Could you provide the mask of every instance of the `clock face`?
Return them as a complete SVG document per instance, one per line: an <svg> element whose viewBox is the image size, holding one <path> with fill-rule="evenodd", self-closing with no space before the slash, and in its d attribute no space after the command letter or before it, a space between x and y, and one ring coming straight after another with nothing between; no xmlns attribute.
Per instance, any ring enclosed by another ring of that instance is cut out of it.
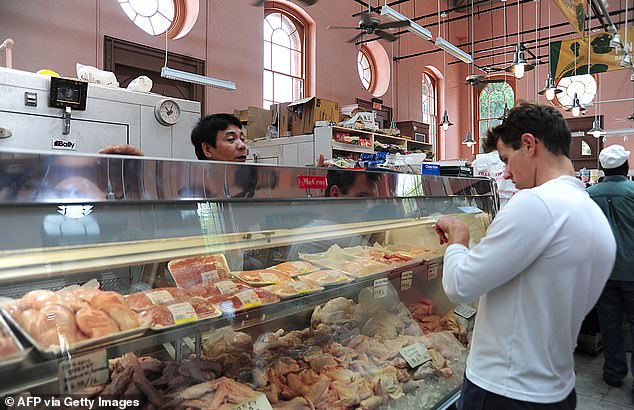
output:
<svg viewBox="0 0 634 410"><path fill-rule="evenodd" d="M176 101L169 99L165 99L160 101L159 101L155 107L155 115L158 121L162 124L168 126L174 125L179 121L181 112L179 106Z"/></svg>
<svg viewBox="0 0 634 410"><path fill-rule="evenodd" d="M597 90L597 83L593 75L587 74L568 77L564 77L558 82L557 87L563 90L563 93L557 94L556 98L562 106L572 106L574 95L576 93L582 106L586 106L590 104L594 98Z"/></svg>

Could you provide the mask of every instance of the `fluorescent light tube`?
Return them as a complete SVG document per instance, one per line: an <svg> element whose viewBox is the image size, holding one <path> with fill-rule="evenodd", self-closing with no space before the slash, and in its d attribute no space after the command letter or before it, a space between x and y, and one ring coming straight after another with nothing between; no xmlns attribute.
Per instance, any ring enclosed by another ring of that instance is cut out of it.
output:
<svg viewBox="0 0 634 410"><path fill-rule="evenodd" d="M440 48L444 50L453 56L468 64L473 63L473 59L471 55L460 49L458 47L438 36L435 41L435 45Z"/></svg>
<svg viewBox="0 0 634 410"><path fill-rule="evenodd" d="M161 77L176 80L188 82L232 91L236 90L236 86L234 82L214 78L174 69L164 66L161 70Z"/></svg>
<svg viewBox="0 0 634 410"><path fill-rule="evenodd" d="M389 21L408 21L410 26L403 27L407 30L424 39L428 40L432 40L432 35L431 31L420 25L416 23L387 5L383 5L381 8L381 15L386 17Z"/></svg>

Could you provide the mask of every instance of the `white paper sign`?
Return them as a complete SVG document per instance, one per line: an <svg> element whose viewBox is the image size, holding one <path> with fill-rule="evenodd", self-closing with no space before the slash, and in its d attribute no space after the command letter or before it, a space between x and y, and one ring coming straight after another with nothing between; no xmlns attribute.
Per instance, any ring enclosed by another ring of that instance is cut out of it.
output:
<svg viewBox="0 0 634 410"><path fill-rule="evenodd" d="M407 290L411 288L413 279L413 274L411 270L407 271L405 271L401 273L401 291Z"/></svg>
<svg viewBox="0 0 634 410"><path fill-rule="evenodd" d="M374 280L373 293L374 298L382 298L386 296L387 294L388 283L388 279L384 278L380 279Z"/></svg>
<svg viewBox="0 0 634 410"><path fill-rule="evenodd" d="M421 343L416 343L404 347L399 350L399 352L401 355L407 362L412 369L419 366L422 364L432 360L432 359L428 352L426 347Z"/></svg>
<svg viewBox="0 0 634 410"><path fill-rule="evenodd" d="M167 302L174 300L173 299L172 295L166 290L162 290L158 291L148 292L146 295L151 302L151 303L155 305Z"/></svg>
<svg viewBox="0 0 634 410"><path fill-rule="evenodd" d="M217 288L221 295L233 294L234 293L238 290L237 286L234 282L230 281L221 281L216 283L215 282L216 289Z"/></svg>
<svg viewBox="0 0 634 410"><path fill-rule="evenodd" d="M290 281L286 283L293 288L297 293L302 293L309 292L313 289L309 285L303 282L299 281Z"/></svg>
<svg viewBox="0 0 634 410"><path fill-rule="evenodd" d="M198 317L193 307L190 303L185 302L181 303L178 303L167 306L168 310L171 312L174 319L174 324L179 324L197 321Z"/></svg>
<svg viewBox="0 0 634 410"><path fill-rule="evenodd" d="M457 306L456 306L454 310L455 313L462 317L466 319L469 319L475 315L476 311L476 309L469 305L465 304L461 304Z"/></svg>
<svg viewBox="0 0 634 410"><path fill-rule="evenodd" d="M212 271L200 272L202 283L216 282L215 281L219 280L219 275L217 270L210 270Z"/></svg>
<svg viewBox="0 0 634 410"><path fill-rule="evenodd" d="M458 207L458 209L459 209L465 213L482 213L482 210L477 207L473 206L465 206L463 207Z"/></svg>
<svg viewBox="0 0 634 410"><path fill-rule="evenodd" d="M262 304L261 300L255 291L249 289L238 293L235 296L239 299L242 304L242 308L246 308L260 305Z"/></svg>
<svg viewBox="0 0 634 410"><path fill-rule="evenodd" d="M106 351L102 350L79 356L73 356L67 360L61 361L58 366L59 392L63 394L72 393L86 387L107 382L109 376L109 372Z"/></svg>
<svg viewBox="0 0 634 410"><path fill-rule="evenodd" d="M264 282L269 282L276 283L280 282L280 278L277 274L269 272L261 272L259 275L263 283Z"/></svg>
<svg viewBox="0 0 634 410"><path fill-rule="evenodd" d="M427 280L432 280L437 278L439 274L440 269L440 265L436 263L432 263L428 265L427 266Z"/></svg>
<svg viewBox="0 0 634 410"><path fill-rule="evenodd" d="M272 410L272 407L269 402L267 398L264 394L260 393L260 394L235 406L233 410Z"/></svg>

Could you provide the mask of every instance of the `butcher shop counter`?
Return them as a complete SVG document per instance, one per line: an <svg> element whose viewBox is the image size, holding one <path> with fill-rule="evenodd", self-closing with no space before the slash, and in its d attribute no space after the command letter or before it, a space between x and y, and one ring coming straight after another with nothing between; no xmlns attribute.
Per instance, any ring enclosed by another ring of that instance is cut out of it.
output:
<svg viewBox="0 0 634 410"><path fill-rule="evenodd" d="M461 384L475 308L466 305L454 306L443 293L441 282L443 250L431 226L439 215L454 215L469 223L474 243L479 240L499 207L495 185L485 178L461 178L195 161L182 161L137 157L0 151L0 217L4 235L0 239L0 294L5 322L0 323L0 395L27 394L81 394L85 397L136 397L143 407L183 408L258 403L259 408L443 408L455 401ZM351 192L361 184L365 197L326 197L326 190L335 182Z"/></svg>

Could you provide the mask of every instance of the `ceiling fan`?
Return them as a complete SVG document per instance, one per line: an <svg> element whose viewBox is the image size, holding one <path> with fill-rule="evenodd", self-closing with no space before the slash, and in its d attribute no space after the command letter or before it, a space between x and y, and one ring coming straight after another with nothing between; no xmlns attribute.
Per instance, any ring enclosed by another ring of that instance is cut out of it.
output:
<svg viewBox="0 0 634 410"><path fill-rule="evenodd" d="M311 6L318 2L318 0L297 0L301 3L307 6ZM266 1L267 0L257 0L251 3L254 6L259 7L264 5Z"/></svg>
<svg viewBox="0 0 634 410"><path fill-rule="evenodd" d="M383 30L386 29L404 27L409 25L409 21L399 21L383 23L381 21L378 17L373 15L368 11L367 11L360 14L361 19L356 27L334 26L328 26L328 29L353 29L362 31L347 41L349 43L354 43L361 39L366 34L374 35L391 42L396 41L397 37Z"/></svg>
<svg viewBox="0 0 634 410"><path fill-rule="evenodd" d="M467 76L465 80L467 85L484 87L485 84L494 83L502 83L506 81L503 78L491 79L484 77L486 76L480 75L472 74L468 76Z"/></svg>

